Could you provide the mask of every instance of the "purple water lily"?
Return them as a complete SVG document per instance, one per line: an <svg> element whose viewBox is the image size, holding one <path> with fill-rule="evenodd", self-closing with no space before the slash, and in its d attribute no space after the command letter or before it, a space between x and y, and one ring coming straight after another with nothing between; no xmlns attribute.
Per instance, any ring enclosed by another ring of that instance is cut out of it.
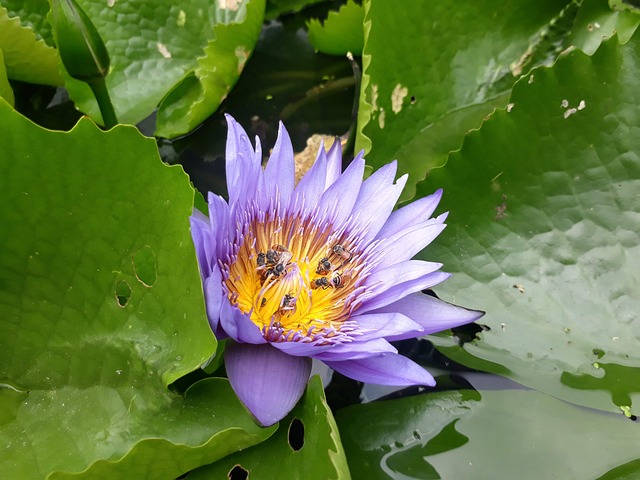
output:
<svg viewBox="0 0 640 480"><path fill-rule="evenodd" d="M226 175L230 201L209 193L209 219L197 210L191 218L192 232L203 281L207 312L211 326L218 339L231 338L225 351L225 368L234 391L262 425L268 426L282 419L300 399L310 374L312 357L337 371L359 381L392 386L435 385L434 379L425 369L399 354L389 341L412 338L476 321L483 313L458 307L419 292L445 280L449 275L439 271L441 264L410 259L443 231L446 214L430 219L441 197L441 190L392 212L408 177L404 175L395 182L396 162L388 164L363 181L365 162L361 154L341 173L341 145L336 141L328 153L321 148L315 163L295 186L293 146L285 129L281 124L277 141L264 171L261 165L262 153L258 139L254 150L244 129L227 115Z"/></svg>

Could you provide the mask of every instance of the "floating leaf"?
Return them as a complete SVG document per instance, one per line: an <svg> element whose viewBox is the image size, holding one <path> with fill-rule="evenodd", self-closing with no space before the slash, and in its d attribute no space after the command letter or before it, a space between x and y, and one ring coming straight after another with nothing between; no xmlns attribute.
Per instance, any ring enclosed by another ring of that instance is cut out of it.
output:
<svg viewBox="0 0 640 480"><path fill-rule="evenodd" d="M238 79L256 44L263 20L264 8L264 0L251 0L246 6L246 15L241 23L221 24L215 25L213 38L204 49L204 55L199 57L194 71L186 76L168 95L162 102L158 111L156 136L173 137L187 133L193 129L214 112L226 97Z"/></svg>
<svg viewBox="0 0 640 480"><path fill-rule="evenodd" d="M611 9L605 0L584 0L581 4L571 33L566 40L567 46L572 45L582 50L589 55L593 54L604 40L611 37L617 32L620 43L626 43L637 28L640 21L640 16L627 10L620 11Z"/></svg>
<svg viewBox="0 0 640 480"><path fill-rule="evenodd" d="M637 446L640 441L638 425L622 417L572 406L535 391L509 390L475 392L462 390L419 395L398 400L377 402L345 408L337 412L336 417L354 479L472 479L516 478L522 480L548 478L592 478L611 468L636 460L625 472L635 472L633 477L603 477L609 479L636 478L639 472Z"/></svg>
<svg viewBox="0 0 640 480"><path fill-rule="evenodd" d="M315 49L323 53L338 55L345 55L348 51L355 55L361 55L364 43L363 23L364 17L364 7L355 3L353 0L349 0L347 3L340 7L339 11L330 11L326 20L323 23L316 19L311 19L307 24L309 32L309 40Z"/></svg>
<svg viewBox="0 0 640 480"><path fill-rule="evenodd" d="M419 2L370 2L366 3L365 42L363 57L363 85L360 104L356 150L365 149L368 163L375 169L397 158L400 173L408 173L410 177L403 194L404 199L413 197L415 183L422 179L430 168L443 165L449 151L459 148L467 131L480 125L482 119L496 108L506 106L510 89L517 78L535 65L552 63L562 46L561 40L571 28L575 9L571 4L563 11L568 2L513 0L501 5L499 12L492 0L483 0L462 4L454 0L435 2L423 0Z"/></svg>
<svg viewBox="0 0 640 480"><path fill-rule="evenodd" d="M640 398L640 353L637 347L640 340L640 245L637 238L640 231L640 73L640 38L636 35L622 47L615 38L603 44L591 58L576 49L560 59L552 68L539 68L515 85L508 109L496 112L479 130L468 135L460 152L452 154L446 168L434 170L418 188L420 196L433 191L436 186L445 190L441 209L450 211L449 228L431 246L426 256L443 262L455 275L437 291L448 299L488 311L482 321L492 329L461 349L449 339L432 337L442 351L462 364L504 374L524 384L579 404L620 412L620 407L630 407L637 415Z"/></svg>
<svg viewBox="0 0 640 480"><path fill-rule="evenodd" d="M235 83L247 58L251 54L260 31L265 0L195 0L178 2L166 0L155 2L153 8L142 0L106 3L98 0L80 0L79 4L90 17L106 44L111 60L112 71L107 78L107 85L120 123L135 124L147 117L163 102L158 127L160 135L173 136L184 133L182 125L192 126L216 110L224 95ZM67 78L66 85L71 96L81 110L99 121L101 117L92 92L86 84ZM181 126L168 124L168 119ZM179 119L184 115L189 115L187 119Z"/></svg>
<svg viewBox="0 0 640 480"><path fill-rule="evenodd" d="M291 413L280 422L278 431L267 441L257 446L230 456L214 464L200 468L189 475L187 480L198 480L228 478L243 478L244 473L250 473L250 478L291 478L327 480L332 479L350 479L349 471L337 428L331 412L325 401L322 383L319 376L313 376L303 397Z"/></svg>
<svg viewBox="0 0 640 480"><path fill-rule="evenodd" d="M21 25L21 18L10 15L3 1L0 5L0 47L3 51L7 72L9 78L26 82L50 85L63 85L63 80L60 73L61 65L56 49L49 45L29 26ZM29 18L41 18L37 13Z"/></svg>
<svg viewBox="0 0 640 480"><path fill-rule="evenodd" d="M14 102L14 98L13 91L9 83L4 62L4 58L1 48L0 50L0 97L4 99L8 103L13 106Z"/></svg>
<svg viewBox="0 0 640 480"><path fill-rule="evenodd" d="M173 478L193 468L259 442L274 431L257 427L234 395L226 380L207 380L194 385L183 397L166 386L201 365L215 350L215 342L205 315L201 283L189 230L189 219L193 204L193 190L181 167L168 167L160 161L154 140L142 137L133 127L118 127L105 133L85 118L70 132L53 132L35 126L0 101L0 190L3 195L0 216L3 233L0 239L0 441L4 449L0 464L3 477L10 478L72 478Z"/></svg>

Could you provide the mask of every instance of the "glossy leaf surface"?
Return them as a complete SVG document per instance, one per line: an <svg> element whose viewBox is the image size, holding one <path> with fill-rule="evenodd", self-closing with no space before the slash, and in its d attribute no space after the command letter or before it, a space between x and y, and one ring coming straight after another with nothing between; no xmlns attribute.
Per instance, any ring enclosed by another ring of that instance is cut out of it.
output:
<svg viewBox="0 0 640 480"><path fill-rule="evenodd" d="M425 480L469 478L478 479L512 478L537 480L541 478L593 478L594 472L603 473L623 465L628 473L639 474L637 445L640 440L638 425L620 415L608 414L567 404L535 391L513 390L484 391L462 390L419 395L398 400L378 402L350 407L337 412L336 416L354 479L420 479Z"/></svg>
<svg viewBox="0 0 640 480"><path fill-rule="evenodd" d="M291 478L327 480L332 479L349 479L350 475L337 427L332 414L326 403L320 377L315 376L311 379L304 395L292 412L279 423L278 431L269 440L247 450L230 456L214 464L200 468L188 476L188 480L198 480L228 478L242 478L243 472L248 472L249 478L264 479L287 477Z"/></svg>
<svg viewBox="0 0 640 480"><path fill-rule="evenodd" d="M640 397L640 357L637 346L640 339L639 257L640 203L637 193L640 188L640 39L637 35L623 47L615 38L603 44L592 57L574 50L550 68L537 69L515 86L508 110L497 111L478 131L468 135L460 153L453 154L445 168L434 171L418 190L427 194L436 186L445 188L442 210L450 210L449 227L424 255L442 262L456 274L437 291L450 299L488 311L482 321L492 329L462 349L449 340L433 337L444 353L467 365L507 375L517 381L572 402L614 411L630 405L636 414Z"/></svg>
<svg viewBox="0 0 640 480"><path fill-rule="evenodd" d="M133 127L120 127L104 133L86 118L70 132L51 132L35 126L0 101L1 172L0 187L4 200L0 208L0 222L3 226L0 253L0 442L4 447L0 468L6 478L67 478L67 472L86 478L113 478L124 471L130 477L161 478L173 477L268 437L273 429L260 429L246 413L225 380L211 380L194 385L183 397L166 386L201 365L215 350L216 343L205 316L200 279L189 229L194 193L181 167L165 167L158 157L154 141L143 137Z"/></svg>

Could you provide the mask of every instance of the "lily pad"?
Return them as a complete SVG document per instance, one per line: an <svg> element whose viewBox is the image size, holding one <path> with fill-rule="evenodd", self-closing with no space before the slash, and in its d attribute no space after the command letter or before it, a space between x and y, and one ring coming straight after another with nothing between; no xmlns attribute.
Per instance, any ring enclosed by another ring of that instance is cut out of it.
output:
<svg viewBox="0 0 640 480"><path fill-rule="evenodd" d="M363 23L364 17L364 7L355 3L353 0L350 0L337 11L330 11L324 23L314 18L307 22L307 26L309 31L309 41L317 51L324 53L336 55L344 55L350 52L355 55L361 55L364 43Z"/></svg>
<svg viewBox="0 0 640 480"><path fill-rule="evenodd" d="M626 473L640 474L637 445L640 441L638 425L622 417L570 405L535 391L512 390L484 391L462 390L419 395L397 400L377 402L349 407L337 412L336 417L354 479L479 479L512 478L537 480L543 478L593 478L620 465L627 465ZM603 478L626 478L609 476Z"/></svg>
<svg viewBox="0 0 640 480"><path fill-rule="evenodd" d="M488 311L482 320L491 330L479 333L479 339L460 347L449 338L431 337L445 354L466 365L506 375L520 383L578 404L614 411L629 407L637 415L640 398L640 316L640 246L638 239L640 225L640 41L638 33L624 46L615 38L602 44L592 58L576 49L559 59L552 68L538 68L515 85L508 109L497 111L479 130L468 135L460 152L452 154L446 167L432 171L428 179L417 187L421 196L437 187L445 188L441 209L450 211L449 228L430 246L427 257L443 262L454 275L437 290L446 299Z"/></svg>
<svg viewBox="0 0 640 480"><path fill-rule="evenodd" d="M291 413L280 422L278 431L268 440L255 447L232 455L216 463L200 468L189 475L187 480L197 480L231 478L255 478L261 479L284 478L316 479L320 480L341 479L351 479L337 427L330 409L326 403L322 383L319 376L313 376L303 397Z"/></svg>
<svg viewBox="0 0 640 480"><path fill-rule="evenodd" d="M622 10L611 9L607 1L601 0L584 0L581 4L572 30L566 41L567 46L572 45L588 54L593 54L604 40L612 37L616 32L620 43L626 43L633 34L640 23L640 15L626 9Z"/></svg>
<svg viewBox="0 0 640 480"><path fill-rule="evenodd" d="M356 150L365 149L368 163L376 169L394 159L398 160L399 174L408 173L409 179L402 198L407 199L413 197L415 183L423 179L428 169L444 165L449 152L459 148L467 131L480 126L482 119L496 108L505 106L513 83L535 65L550 64L563 47L562 40L570 31L577 8L571 2L511 0L501 5L499 11L492 0L462 3L452 0L435 2L366 2L365 7L365 44L363 54L363 78L356 144Z"/></svg>
<svg viewBox="0 0 640 480"><path fill-rule="evenodd" d="M111 59L111 71L106 80L118 119L122 123L136 124L148 116L162 103L158 123L158 134L169 137L185 133L184 128L191 128L215 111L240 74L257 41L262 24L265 0L186 0L179 2L164 0L154 3L153 8L141 0L122 2L107 2L95 0L79 0L79 4L89 16L104 40ZM66 86L79 109L99 121L101 116L90 88L84 83L67 78ZM188 118L178 121L185 114Z"/></svg>
<svg viewBox="0 0 640 480"><path fill-rule="evenodd" d="M14 98L13 91L9 82L7 76L2 49L0 49L0 97L7 101L10 105L14 105Z"/></svg>
<svg viewBox="0 0 640 480"><path fill-rule="evenodd" d="M0 217L3 233L0 239L0 442L4 447L0 468L6 478L107 478L126 472L129 478L174 478L186 471L263 440L274 431L257 427L234 396L226 380L210 380L196 384L182 397L167 386L200 365L215 352L216 343L206 319L200 278L189 230L194 193L181 167L168 167L160 161L154 140L142 137L134 127L119 127L104 133L85 117L71 132L53 132L35 126L0 100L0 190L3 196Z"/></svg>
<svg viewBox="0 0 640 480"><path fill-rule="evenodd" d="M1 2L0 4L0 47L3 51L8 77L15 80L33 83L59 86L63 84L63 79L60 73L61 63L56 49L46 43L33 27L41 25L43 18L39 2L28 2L36 11L26 10L27 5L13 5L13 2ZM23 14L27 25L23 25L21 17L14 15ZM22 7L15 12L11 7ZM28 18L34 20L29 22Z"/></svg>

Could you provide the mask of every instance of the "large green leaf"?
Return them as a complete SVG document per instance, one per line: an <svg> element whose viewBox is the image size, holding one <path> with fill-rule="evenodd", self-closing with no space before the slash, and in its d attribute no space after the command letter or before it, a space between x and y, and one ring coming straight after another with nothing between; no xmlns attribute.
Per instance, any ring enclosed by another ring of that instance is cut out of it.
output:
<svg viewBox="0 0 640 480"><path fill-rule="evenodd" d="M23 9L15 12L12 8L14 2L6 2L2 0L0 4L0 47L3 51L9 78L27 82L51 85L63 85L63 80L60 73L61 64L56 50L42 39L32 27L37 19L43 20L41 13ZM25 21L26 26L21 23L22 18L14 16L18 14L23 14L29 19L34 19L34 23ZM34 2L33 6L37 6L39 2ZM28 7L24 4L19 7ZM41 22L36 22L38 26Z"/></svg>
<svg viewBox="0 0 640 480"><path fill-rule="evenodd" d="M326 403L322 383L319 376L313 376L302 399L287 417L281 421L279 429L273 437L257 446L242 452L234 454L214 464L200 468L188 476L188 480L201 480L229 478L243 478L243 472L247 472L252 479L274 479L278 478L319 480L342 479L349 479L350 475L340 438L332 413Z"/></svg>
<svg viewBox="0 0 640 480"><path fill-rule="evenodd" d="M252 52L257 41L264 17L265 0L251 0L246 6L246 17L241 23L219 24L215 26L213 38L204 49L204 54L198 58L196 68L184 78L182 82L174 88L162 102L158 111L156 136L173 137L187 133L193 129L213 113L222 102L236 82Z"/></svg>
<svg viewBox="0 0 640 480"><path fill-rule="evenodd" d="M0 50L0 97L5 99L10 105L14 105L14 98L13 91L7 77L7 74L4 62L4 56L1 48Z"/></svg>
<svg viewBox="0 0 640 480"><path fill-rule="evenodd" d="M364 41L363 27L364 13L364 6L357 4L352 0L349 0L346 4L341 7L339 11L330 11L327 18L322 22L316 19L312 19L306 23L309 31L309 40L316 50L324 53L338 55L344 55L350 52L355 55L361 55Z"/></svg>
<svg viewBox="0 0 640 480"><path fill-rule="evenodd" d="M452 155L445 168L434 170L418 189L420 196L442 186L445 191L441 209L450 210L449 227L424 255L442 262L456 275L437 290L447 298L488 311L482 321L492 329L481 333L479 339L460 348L444 337L432 337L446 354L467 365L506 374L519 382L573 402L614 411L633 404L637 414L640 397L640 317L640 242L640 78L640 38L636 35L622 47L615 38L603 44L592 57L572 50L551 68L539 68L515 85L508 110L497 111L479 130L468 135L460 152Z"/></svg>
<svg viewBox="0 0 640 480"><path fill-rule="evenodd" d="M415 183L423 178L428 169L445 163L448 152L460 147L465 132L480 125L482 119L496 107L505 107L511 86L516 79L535 65L551 63L563 45L560 41L571 26L575 10L573 6L560 13L568 2L516 0L502 1L498 10L493 0L477 0L462 2L455 0L434 1L423 0L415 2L366 2L365 45L363 53L363 86L361 92L356 150L365 149L368 163L376 168L398 158L399 171L411 176L402 198L413 197Z"/></svg>
<svg viewBox="0 0 640 480"><path fill-rule="evenodd" d="M5 478L42 478L55 471L55 478L65 478L61 472L82 472L88 478L170 478L262 440L274 431L257 427L245 412L225 380L211 380L197 384L184 397L167 389L167 385L201 365L214 352L216 343L208 325L188 220L193 204L193 191L181 167L166 167L159 159L154 140L142 137L133 127L119 127L105 133L85 118L70 132L51 132L35 126L0 101L0 189L2 193L0 251L0 442L4 447L0 468Z"/></svg>
<svg viewBox="0 0 640 480"><path fill-rule="evenodd" d="M625 472L635 475L630 477L608 476L602 478L638 478L640 453L637 447L640 442L640 431L637 425L623 417L573 406L534 391L508 390L475 392L462 390L419 395L398 400L378 402L350 407L337 412L336 419L340 429L350 468L355 479L472 479L476 480L513 479L581 479L594 478L619 465L636 462L625 466Z"/></svg>
<svg viewBox="0 0 640 480"><path fill-rule="evenodd" d="M184 133L183 125L190 127L216 110L226 93L236 81L257 40L262 23L265 0L228 0L223 1L187 0L180 2L164 0L150 4L142 0L112 3L96 0L80 0L79 3L92 20L105 42L111 58L111 71L106 80L120 122L135 124L150 115L169 93L163 104L158 128L164 136L173 136ZM91 90L86 84L67 78L66 85L71 96L81 110L99 121L101 116ZM176 118L183 115L191 116L178 124ZM221 28L232 24L239 24L231 28Z"/></svg>
<svg viewBox="0 0 640 480"><path fill-rule="evenodd" d="M640 15L635 14L628 10L621 10L611 9L606 0L583 0L578 11L571 33L566 39L566 46L572 45L591 55L596 51L604 39L611 38L616 32L621 43L626 43L637 28L640 21Z"/></svg>

